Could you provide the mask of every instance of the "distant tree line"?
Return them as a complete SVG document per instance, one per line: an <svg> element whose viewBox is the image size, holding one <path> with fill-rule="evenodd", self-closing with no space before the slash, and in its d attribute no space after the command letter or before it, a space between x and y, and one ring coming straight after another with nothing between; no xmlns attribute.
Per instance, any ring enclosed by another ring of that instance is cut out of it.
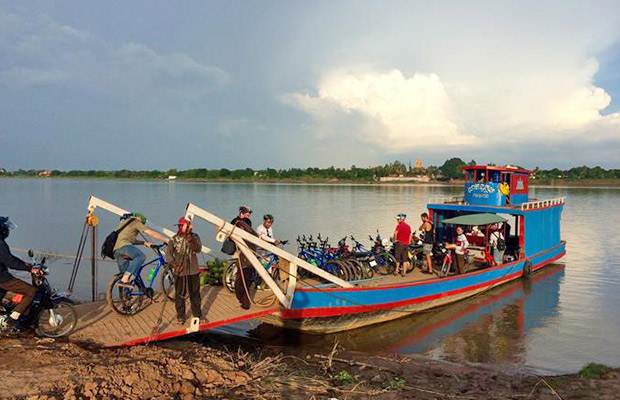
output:
<svg viewBox="0 0 620 400"><path fill-rule="evenodd" d="M175 176L179 179L251 181L271 181L276 180L299 181L319 181L334 180L360 182L372 182L388 176L407 176L426 175L435 180L444 180L461 179L463 175L461 168L467 165L476 165L476 161L472 160L468 163L457 157L446 160L441 166L430 166L419 169L412 168L399 161L395 161L382 166L368 167L358 167L354 165L349 168L340 168L336 167L318 168L314 167L306 168L275 169L271 168L255 170L251 168L237 169L210 169L202 168L183 170L171 169L166 171L152 170L133 171L124 169L115 171L93 170L73 170L67 171L53 170L44 176L77 178L166 179L170 176ZM583 166L564 170L556 169L544 170L537 167L533 170L537 179L546 180L566 179L570 180L589 179L620 179L620 169L611 169L607 170L600 167L591 167ZM0 176L31 177L41 176L42 170L28 170L6 171L0 168Z"/></svg>

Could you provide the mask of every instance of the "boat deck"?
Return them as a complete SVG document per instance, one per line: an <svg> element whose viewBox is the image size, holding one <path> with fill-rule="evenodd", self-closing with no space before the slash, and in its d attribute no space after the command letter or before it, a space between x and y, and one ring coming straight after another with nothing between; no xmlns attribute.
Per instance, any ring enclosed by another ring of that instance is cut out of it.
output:
<svg viewBox="0 0 620 400"><path fill-rule="evenodd" d="M117 313L108 306L106 301L100 301L81 304L76 306L78 317L78 324L70 339L74 341L89 342L94 345L108 347L137 345L171 338L189 334L189 316L187 325L183 327L177 324L174 303L160 294L140 312L132 316L121 315ZM245 310L240 307L235 295L222 286L204 286L201 291L203 316L206 317L206 322L200 324L198 331L202 331L251 319L272 313L277 311L277 303L273 302L267 307L253 305L249 310ZM258 291L254 297L254 301L262 301L269 300L270 291ZM186 309L189 315L189 303Z"/></svg>
<svg viewBox="0 0 620 400"><path fill-rule="evenodd" d="M188 330L189 323L184 327L177 325L174 302L159 294L154 301L146 305L142 311L132 316L120 315L110 308L105 300L76 305L79 323L70 340L90 343L99 346L108 347L136 345L178 337L193 333ZM253 290L251 294L255 303L248 311L240 307L235 295L222 286L204 286L201 290L203 316L207 317L205 322L200 324L198 331L204 331L218 327L277 313L279 309L277 301L269 290L258 291ZM379 276L366 281L359 282L359 286L368 287L434 279L435 275L423 274L418 268L403 277L399 275ZM299 286L325 287L313 278L299 281ZM186 309L189 316L189 303Z"/></svg>

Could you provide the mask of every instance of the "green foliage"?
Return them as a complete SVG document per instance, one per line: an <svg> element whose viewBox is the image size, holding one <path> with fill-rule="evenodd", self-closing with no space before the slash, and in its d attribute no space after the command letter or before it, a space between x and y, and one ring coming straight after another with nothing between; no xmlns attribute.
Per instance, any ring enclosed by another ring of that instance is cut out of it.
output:
<svg viewBox="0 0 620 400"><path fill-rule="evenodd" d="M398 391L403 389L406 383L405 379L397 376L388 380L386 386L385 384L385 389L394 391Z"/></svg>
<svg viewBox="0 0 620 400"><path fill-rule="evenodd" d="M461 167L468 165L461 159L456 157L448 160L444 162L444 163L439 169L442 175L446 179L457 179L463 177L463 173Z"/></svg>
<svg viewBox="0 0 620 400"><path fill-rule="evenodd" d="M601 378L604 374L610 370L610 368L602 364L590 363L582 368L578 373L578 377L585 378L591 379L596 378Z"/></svg>
<svg viewBox="0 0 620 400"><path fill-rule="evenodd" d="M345 370L341 370L340 372L334 375L330 375L330 380L335 383L338 384L342 385L351 384L357 382L358 378L357 376L352 376L349 372Z"/></svg>
<svg viewBox="0 0 620 400"><path fill-rule="evenodd" d="M415 169L411 171L404 163L397 161L380 166L360 167L353 165L349 168L341 168L333 166L322 168L313 167L303 168L276 169L270 168L256 170L248 168L230 170L225 168L217 169L200 168L184 170L170 169L166 171L150 170L133 171L125 169L113 171L91 170L84 171L78 170L63 171L57 170L51 171L51 177L70 178L132 179L167 179L171 174L182 180L214 180L250 182L257 181L324 181L334 180L356 182L372 182L377 181L382 177L405 175L403 176L427 175L432 179L459 179L463 177L461 166L476 164L475 159L466 164L462 159L455 157L445 161L441 167L433 166L428 166L419 171ZM602 179L611 180L620 179L620 169L611 169L607 170L599 166L593 167L581 166L565 170L554 168L546 171L537 167L534 170L536 180L598 180ZM25 177L38 177L41 170L25 170L21 169L16 171L8 171L0 176Z"/></svg>

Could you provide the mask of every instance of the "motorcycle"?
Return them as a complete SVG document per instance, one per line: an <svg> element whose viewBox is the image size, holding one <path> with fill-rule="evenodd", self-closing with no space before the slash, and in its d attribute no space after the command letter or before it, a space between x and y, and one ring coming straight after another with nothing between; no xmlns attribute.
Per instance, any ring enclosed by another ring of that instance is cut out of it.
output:
<svg viewBox="0 0 620 400"><path fill-rule="evenodd" d="M45 264L45 256L38 263L34 261L33 250L29 250L28 255L33 261L33 267L36 272L31 272L32 285L37 289L34 298L27 312L21 315L19 322L23 327L34 329L37 335L45 337L58 338L67 336L73 332L77 323L77 315L72 301L66 297L59 294L49 283L46 277L49 273L49 269ZM21 295L0 290L0 331L11 329L8 319L16 306L22 299Z"/></svg>

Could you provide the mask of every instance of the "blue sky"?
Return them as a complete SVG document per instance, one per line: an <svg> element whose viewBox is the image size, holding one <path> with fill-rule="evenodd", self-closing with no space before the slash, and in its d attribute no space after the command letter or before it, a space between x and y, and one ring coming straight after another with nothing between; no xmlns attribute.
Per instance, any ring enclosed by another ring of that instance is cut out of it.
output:
<svg viewBox="0 0 620 400"><path fill-rule="evenodd" d="M566 167L583 164L619 168L620 130L620 1L579 2L489 1L453 2L370 1L242 2L186 1L178 4L160 1L50 1L0 2L0 167L19 168L97 169L242 168L372 165L421 158L425 164L439 164L453 155L482 162L515 163L530 167Z"/></svg>

